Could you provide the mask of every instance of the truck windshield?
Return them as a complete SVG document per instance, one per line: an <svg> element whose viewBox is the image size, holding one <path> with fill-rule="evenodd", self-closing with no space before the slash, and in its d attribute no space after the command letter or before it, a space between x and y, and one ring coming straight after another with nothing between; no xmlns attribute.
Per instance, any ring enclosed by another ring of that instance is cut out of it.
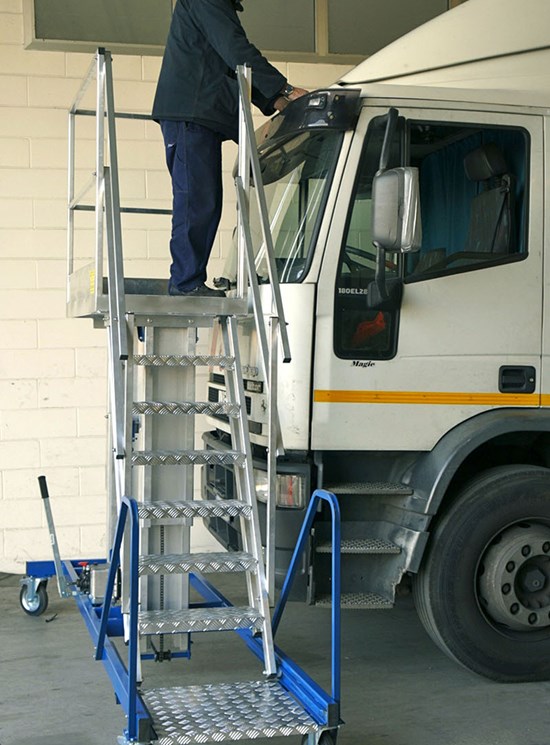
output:
<svg viewBox="0 0 550 745"><path fill-rule="evenodd" d="M320 220L342 140L342 133L334 130L315 130L302 133L261 153L260 162L274 246L276 268L280 283L299 283L305 276L311 257ZM266 250L254 186L250 188L250 226L255 256L256 272L261 283L269 282ZM236 237L224 275L233 282L236 275Z"/></svg>

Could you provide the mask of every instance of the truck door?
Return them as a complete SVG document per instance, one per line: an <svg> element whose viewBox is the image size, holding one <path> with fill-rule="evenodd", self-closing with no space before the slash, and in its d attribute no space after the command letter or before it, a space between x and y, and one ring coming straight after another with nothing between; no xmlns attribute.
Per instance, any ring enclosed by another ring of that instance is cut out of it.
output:
<svg viewBox="0 0 550 745"><path fill-rule="evenodd" d="M312 441L313 449L356 450L428 450L455 425L486 410L502 407L540 407L543 264L543 216L542 117L491 112L402 108L388 165L412 165L419 169L423 238L420 252L408 255L386 254L386 275L401 278L405 286L400 308L369 310L365 298L374 276L376 258L370 232L372 179L377 170L388 110L364 108L350 152L350 165L343 181L319 278L314 366Z"/></svg>

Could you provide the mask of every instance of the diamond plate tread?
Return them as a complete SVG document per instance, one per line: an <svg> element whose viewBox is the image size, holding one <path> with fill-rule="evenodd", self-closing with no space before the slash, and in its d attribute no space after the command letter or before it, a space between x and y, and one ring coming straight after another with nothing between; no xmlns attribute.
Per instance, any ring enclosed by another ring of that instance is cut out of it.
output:
<svg viewBox="0 0 550 745"><path fill-rule="evenodd" d="M380 610L393 608L392 602L374 593L342 593L340 605L341 609L363 609ZM315 605L321 607L332 607L331 595L318 597L315 602Z"/></svg>
<svg viewBox="0 0 550 745"><path fill-rule="evenodd" d="M176 610L157 610L140 612L138 618L138 627L141 635L169 634L208 631L232 631L240 629L252 629L260 631L262 627L263 617L259 612L250 607L233 607L203 608Z"/></svg>
<svg viewBox="0 0 550 745"><path fill-rule="evenodd" d="M234 363L234 358L229 356L205 355L134 355L134 363L138 365L159 367L166 366L172 367L183 366L215 366L228 369L233 369Z"/></svg>
<svg viewBox="0 0 550 745"><path fill-rule="evenodd" d="M194 743L231 742L264 738L305 735L318 730L318 726L297 701L277 682L247 681L247 682L215 684L167 689L159 689L143 692L144 703L151 714L157 737L156 745L190 745Z"/></svg>
<svg viewBox="0 0 550 745"><path fill-rule="evenodd" d="M347 538L341 540L341 554L397 554L401 553L400 547L389 541L376 538ZM332 553L332 545L331 541L320 543L316 548L317 553Z"/></svg>
<svg viewBox="0 0 550 745"><path fill-rule="evenodd" d="M143 555L139 557L139 575L169 574L184 573L196 571L207 573L222 572L238 572L255 571L257 567L257 561L252 555L242 552L206 553L191 554L159 554Z"/></svg>
<svg viewBox="0 0 550 745"><path fill-rule="evenodd" d="M224 415L232 417L237 417L240 412L240 405L236 403L224 402L194 402L186 401L182 402L164 401L137 401L133 403L132 412L134 414L153 415L157 414L166 415L188 415L203 414L215 416L218 415Z"/></svg>
<svg viewBox="0 0 550 745"><path fill-rule="evenodd" d="M144 466L161 465L204 465L209 464L232 465L243 466L245 462L245 454L241 452L229 450L221 451L207 450L169 451L135 451L132 456L132 464Z"/></svg>
<svg viewBox="0 0 550 745"><path fill-rule="evenodd" d="M413 489L404 484L391 482L381 482L348 482L333 484L327 484L322 488L337 494L389 495L409 496L413 494Z"/></svg>
<svg viewBox="0 0 550 745"><path fill-rule="evenodd" d="M138 514L141 519L163 519L223 517L235 517L242 516L248 519L251 515L251 506L236 500L194 500L190 501L163 501L144 503L138 503Z"/></svg>

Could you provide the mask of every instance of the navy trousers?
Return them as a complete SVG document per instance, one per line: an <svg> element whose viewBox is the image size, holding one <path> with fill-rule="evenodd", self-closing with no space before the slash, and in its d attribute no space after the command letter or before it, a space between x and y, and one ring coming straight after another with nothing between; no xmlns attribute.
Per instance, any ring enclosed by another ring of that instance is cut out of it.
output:
<svg viewBox="0 0 550 745"><path fill-rule="evenodd" d="M214 131L193 122L173 121L160 121L166 150L166 161L172 180L173 202L172 229L170 247L172 262L170 269L170 283L182 291L189 291L205 282L207 275L206 269L221 216L222 204L222 181L221 144L223 137Z"/></svg>

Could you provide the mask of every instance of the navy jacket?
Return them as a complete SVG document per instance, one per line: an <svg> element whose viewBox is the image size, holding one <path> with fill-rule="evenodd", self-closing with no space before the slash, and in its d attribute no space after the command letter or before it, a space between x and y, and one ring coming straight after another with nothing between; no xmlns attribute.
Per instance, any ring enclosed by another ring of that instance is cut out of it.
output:
<svg viewBox="0 0 550 745"><path fill-rule="evenodd" d="M264 58L257 48L249 42L237 15L234 0L177 0L172 19L153 105L153 118L157 121L164 120L193 121L221 133L224 137L238 140L238 85L235 74L236 65L248 64L252 69L252 101L266 116L274 113L273 102L286 83L286 78Z"/></svg>

